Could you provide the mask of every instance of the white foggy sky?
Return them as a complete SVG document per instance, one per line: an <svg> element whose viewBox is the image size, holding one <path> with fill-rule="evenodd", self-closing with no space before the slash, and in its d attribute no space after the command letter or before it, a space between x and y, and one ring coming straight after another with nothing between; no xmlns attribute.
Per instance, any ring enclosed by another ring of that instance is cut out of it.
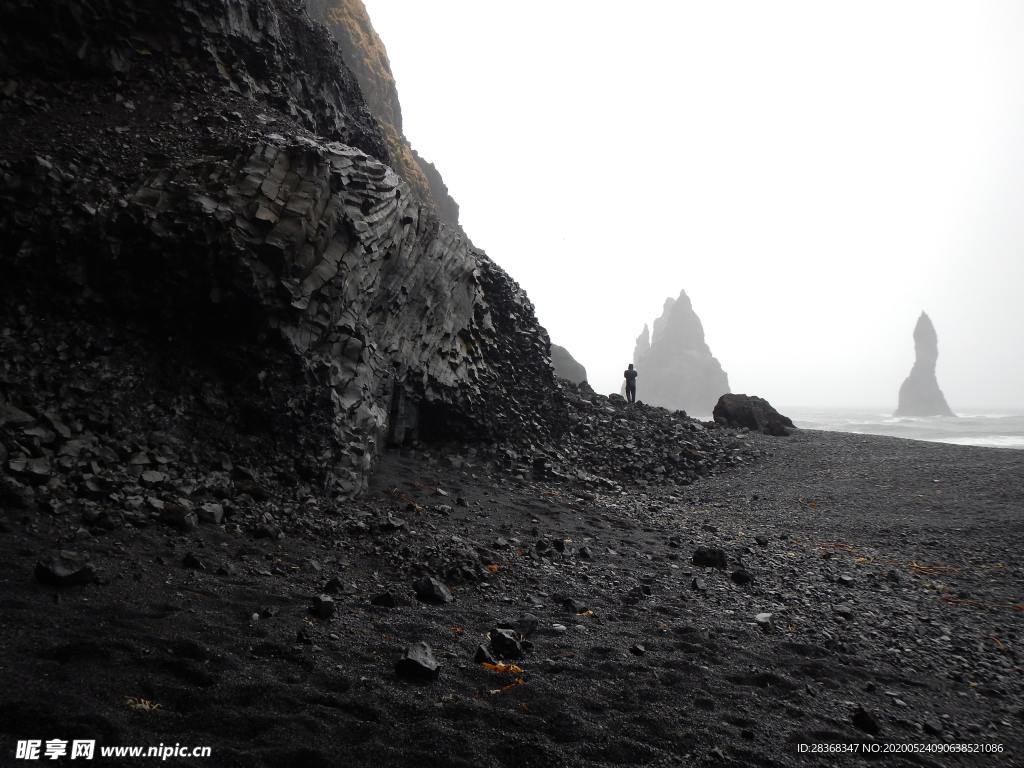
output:
<svg viewBox="0 0 1024 768"><path fill-rule="evenodd" d="M387 48L402 102L406 134L421 153L437 165L461 209L461 220L470 237L526 289L551 337L584 364L597 391L617 391L637 334L681 288L687 291L734 391L759 394L780 405L893 407L913 359L912 330L920 310L929 312L940 336L939 380L953 408L1024 406L1024 1L699 2L571 0L364 0Z"/></svg>

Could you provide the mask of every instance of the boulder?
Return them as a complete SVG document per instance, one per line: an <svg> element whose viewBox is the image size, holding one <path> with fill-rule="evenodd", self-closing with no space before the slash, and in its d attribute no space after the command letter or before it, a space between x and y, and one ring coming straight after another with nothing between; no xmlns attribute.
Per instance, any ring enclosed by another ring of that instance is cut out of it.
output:
<svg viewBox="0 0 1024 768"><path fill-rule="evenodd" d="M743 394L727 394L720 397L713 411L713 418L717 423L733 427L744 427L753 431L759 431L769 435L785 436L790 434L790 430L795 428L792 420L779 413L769 402L762 398Z"/></svg>

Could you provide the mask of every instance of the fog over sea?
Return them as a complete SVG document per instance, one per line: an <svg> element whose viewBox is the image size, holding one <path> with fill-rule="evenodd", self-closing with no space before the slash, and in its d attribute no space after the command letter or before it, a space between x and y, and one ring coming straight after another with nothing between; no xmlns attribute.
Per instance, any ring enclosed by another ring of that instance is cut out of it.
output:
<svg viewBox="0 0 1024 768"><path fill-rule="evenodd" d="M791 418L799 428L891 436L926 441L1024 450L1024 411L1015 409L966 409L956 417L905 418L893 416L891 410L863 408L820 408L780 407L780 411Z"/></svg>

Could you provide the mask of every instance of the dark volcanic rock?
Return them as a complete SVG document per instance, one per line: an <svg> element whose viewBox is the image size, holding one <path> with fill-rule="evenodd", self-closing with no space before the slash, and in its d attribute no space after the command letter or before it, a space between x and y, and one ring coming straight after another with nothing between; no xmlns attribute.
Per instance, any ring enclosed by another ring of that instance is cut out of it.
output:
<svg viewBox="0 0 1024 768"><path fill-rule="evenodd" d="M727 559L724 550L718 548L702 547L697 547L692 556L692 564L704 567L712 567L720 569L725 569L727 565Z"/></svg>
<svg viewBox="0 0 1024 768"><path fill-rule="evenodd" d="M639 374L637 381L637 398L646 403L699 414L709 414L720 395L729 392L728 379L717 359L713 357L704 337L703 327L685 291L681 291L678 299L666 298L662 314L654 323L653 333L649 334L646 324L637 341L632 360Z"/></svg>
<svg viewBox="0 0 1024 768"><path fill-rule="evenodd" d="M427 683L436 680L439 674L439 664L435 659L431 648L426 642L420 641L406 648L401 659L396 664L396 672L398 676L414 682Z"/></svg>
<svg viewBox="0 0 1024 768"><path fill-rule="evenodd" d="M85 557L75 552L62 550L45 562L37 562L34 573L36 578L39 582L49 586L62 587L89 584L96 581L97 575L91 564L87 562Z"/></svg>
<svg viewBox="0 0 1024 768"><path fill-rule="evenodd" d="M770 435L785 436L790 434L789 430L796 428L790 419L780 414L763 398L741 394L727 394L720 397L714 408L713 415L716 422L733 427L745 427L753 431L759 431Z"/></svg>
<svg viewBox="0 0 1024 768"><path fill-rule="evenodd" d="M453 595L447 586L434 577L425 577L414 582L414 588L417 598L422 601L433 604L444 604L453 601Z"/></svg>
<svg viewBox="0 0 1024 768"><path fill-rule="evenodd" d="M322 594L315 597L309 609L312 614L321 619L329 619L334 616L336 609L336 605L333 598L326 594Z"/></svg>
<svg viewBox="0 0 1024 768"><path fill-rule="evenodd" d="M26 72L76 84L87 72L92 99L117 112L107 133L92 125L83 106L39 116L16 137L5 119L6 148L0 178L0 256L4 291L22 298L44 285L48 307L75 307L83 296L96 297L93 308L154 329L154 336L180 340L208 359L223 358L218 381L203 394L203 406L227 422L293 442L297 451L318 458L305 464L310 479L348 495L362 491L384 445L417 438L506 439L557 429L560 404L547 356L549 340L524 292L453 224L446 223L392 167L389 145L327 32L314 24L295 3L213 0L199 12L188 0L171 0L148 7L116 0L54 6L19 0L0 7L0 76L17 79ZM154 83L175 84L147 109L117 107L134 88L140 100L155 92ZM46 121L58 121L57 142L45 148L35 140ZM164 471L147 468L143 484L162 487ZM120 29L159 43L142 47ZM225 115L224 92L236 94L233 110ZM70 244L90 242L88 255Z"/></svg>
<svg viewBox="0 0 1024 768"><path fill-rule="evenodd" d="M452 198L436 167L417 153L404 134L401 107L395 82L384 45L375 30L362 0L305 0L307 9L313 18L325 24L337 41L345 64L355 76L370 111L380 124L393 167L422 199L431 205L442 220L449 224L458 224L459 206Z"/></svg>
<svg viewBox="0 0 1024 768"><path fill-rule="evenodd" d="M587 374L584 366L574 359L567 349L552 343L550 347L551 362L555 375L576 384L587 381Z"/></svg>
<svg viewBox="0 0 1024 768"><path fill-rule="evenodd" d="M495 656L502 659L519 659L523 657L524 652L521 635L511 629L501 628L496 628L491 630L490 635L490 644Z"/></svg>
<svg viewBox="0 0 1024 768"><path fill-rule="evenodd" d="M894 416L916 417L939 416L954 416L944 397L936 378L936 367L938 352L937 333L928 315L922 311L914 330L915 360L909 375L900 387L898 406Z"/></svg>
<svg viewBox="0 0 1024 768"><path fill-rule="evenodd" d="M851 721L856 728L870 734L875 735L880 733L880 726L876 718L870 713L859 705L851 717Z"/></svg>

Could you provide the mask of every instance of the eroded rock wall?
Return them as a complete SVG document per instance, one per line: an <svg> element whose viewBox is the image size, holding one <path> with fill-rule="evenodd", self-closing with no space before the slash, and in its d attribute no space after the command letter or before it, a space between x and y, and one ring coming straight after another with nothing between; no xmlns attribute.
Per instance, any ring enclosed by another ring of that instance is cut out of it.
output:
<svg viewBox="0 0 1024 768"><path fill-rule="evenodd" d="M385 46L375 30L362 0L305 0L311 17L325 24L338 42L344 62L356 77L368 106L380 123L395 170L404 178L422 199L432 205L442 220L451 224L458 223L459 207L450 194L438 170L415 150L404 133L401 106L395 80Z"/></svg>
<svg viewBox="0 0 1024 768"><path fill-rule="evenodd" d="M559 422L560 402L548 362L548 339L523 291L455 226L447 225L387 163L389 151L333 41L294 5L283 0L169 0L161 3L104 0L55 6L15 1L0 12L4 93L0 114L10 129L0 150L0 258L6 291L44 296L49 304L90 302L90 311L119 314L185 341L205 357L229 360L235 401L225 411L259 404L261 427L275 440L290 440L314 458L321 485L349 493L362 489L384 442L416 435L490 439L543 438ZM53 25L60 26L59 45L50 48Z"/></svg>

